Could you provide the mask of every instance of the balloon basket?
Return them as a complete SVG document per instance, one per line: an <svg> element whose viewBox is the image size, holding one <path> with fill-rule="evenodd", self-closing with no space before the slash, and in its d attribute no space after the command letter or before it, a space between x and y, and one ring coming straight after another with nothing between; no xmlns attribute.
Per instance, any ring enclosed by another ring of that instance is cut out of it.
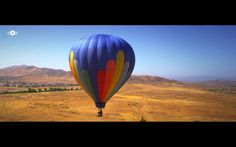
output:
<svg viewBox="0 0 236 147"><path fill-rule="evenodd" d="M97 116L100 117L104 116L103 115L103 112L101 108L100 110L99 108Z"/></svg>

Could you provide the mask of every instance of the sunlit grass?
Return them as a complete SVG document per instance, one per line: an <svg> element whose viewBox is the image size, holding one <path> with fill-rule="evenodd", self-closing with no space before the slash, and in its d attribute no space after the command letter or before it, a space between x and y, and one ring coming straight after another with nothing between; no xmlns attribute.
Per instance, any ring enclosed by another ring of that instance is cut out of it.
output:
<svg viewBox="0 0 236 147"><path fill-rule="evenodd" d="M188 121L236 121L236 95L228 93L227 94L215 92L193 87L185 86L166 86L156 85L134 84L125 84L108 102L104 111L104 116L101 118L97 117L97 109L94 104L94 103L83 90L57 91L45 92L6 94L0 94L0 121L139 121Z"/></svg>

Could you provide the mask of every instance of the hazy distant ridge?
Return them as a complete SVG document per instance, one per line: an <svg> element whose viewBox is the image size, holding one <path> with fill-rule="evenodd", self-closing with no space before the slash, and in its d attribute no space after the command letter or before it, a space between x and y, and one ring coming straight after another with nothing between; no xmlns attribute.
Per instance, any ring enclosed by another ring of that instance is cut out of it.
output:
<svg viewBox="0 0 236 147"><path fill-rule="evenodd" d="M74 78L71 74L71 72L66 71L47 68L41 68L33 66L21 65L17 66L11 66L6 68L0 69L0 83L7 83L5 82L12 83L23 83L21 82L29 83L46 84L50 83L61 84L77 84L77 83ZM156 84L180 84L180 82L174 80L170 80L165 78L154 76L145 75L137 76L131 76L127 83L135 83Z"/></svg>
<svg viewBox="0 0 236 147"><path fill-rule="evenodd" d="M47 68L40 68L33 66L22 65L18 66L11 66L6 68L0 69L0 83L16 83L18 84L23 83L27 83L46 84L55 84L53 85L62 84L77 84L73 77L72 78L71 73L63 70L58 70Z"/></svg>

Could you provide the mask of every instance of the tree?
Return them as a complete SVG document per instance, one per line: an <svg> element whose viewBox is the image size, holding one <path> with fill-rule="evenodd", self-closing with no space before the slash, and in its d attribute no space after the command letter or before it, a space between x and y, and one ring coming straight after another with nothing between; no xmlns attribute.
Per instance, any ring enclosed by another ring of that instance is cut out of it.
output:
<svg viewBox="0 0 236 147"><path fill-rule="evenodd" d="M37 92L35 89L29 88L28 87L28 92Z"/></svg>
<svg viewBox="0 0 236 147"><path fill-rule="evenodd" d="M142 115L140 121L141 122L146 122L146 121Z"/></svg>
<svg viewBox="0 0 236 147"><path fill-rule="evenodd" d="M2 94L6 94L10 92L7 91L3 91Z"/></svg>

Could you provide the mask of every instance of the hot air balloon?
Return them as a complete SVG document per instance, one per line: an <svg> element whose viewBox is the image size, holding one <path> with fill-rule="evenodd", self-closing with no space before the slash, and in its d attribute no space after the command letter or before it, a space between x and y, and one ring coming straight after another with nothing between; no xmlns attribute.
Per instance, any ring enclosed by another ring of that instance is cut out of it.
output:
<svg viewBox="0 0 236 147"><path fill-rule="evenodd" d="M125 83L131 75L134 68L135 62L135 56L134 52L132 48L126 41L121 38L110 35L100 34L96 34L87 38L83 38L72 47L70 51L69 58L70 69L72 74L85 92L92 98L95 103L95 105L98 109L98 117L102 116L102 110L105 106L107 102Z"/></svg>

